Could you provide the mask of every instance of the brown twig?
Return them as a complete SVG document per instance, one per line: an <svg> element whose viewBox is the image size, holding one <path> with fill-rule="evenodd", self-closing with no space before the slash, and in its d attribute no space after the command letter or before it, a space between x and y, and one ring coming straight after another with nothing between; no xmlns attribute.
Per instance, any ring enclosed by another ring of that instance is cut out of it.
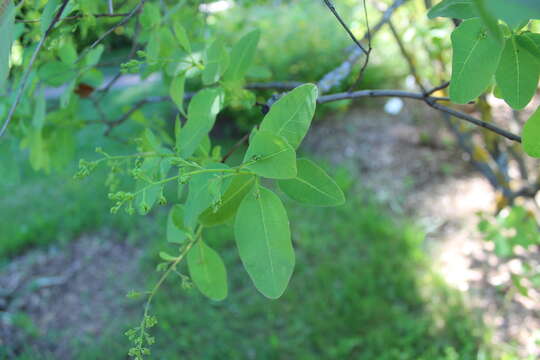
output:
<svg viewBox="0 0 540 360"><path fill-rule="evenodd" d="M77 15L67 16L61 19L59 19L59 23L64 21L81 19L82 18L91 16L97 18L109 18L124 17L129 16L129 13L118 13L114 14L106 13L101 13L97 14L87 15L80 14L82 15ZM41 21L41 19L33 19L29 20L17 20L16 23L37 23Z"/></svg>
<svg viewBox="0 0 540 360"><path fill-rule="evenodd" d="M319 104L346 99L353 99L365 97L392 97L407 98L425 102L428 106L480 127L487 129L510 140L521 143L521 137L513 133L499 127L495 125L476 118L467 114L445 106L441 105L437 102L438 98L433 98L424 94L398 90L364 90L349 93L349 92L320 96L317 101ZM428 93L432 93L431 89Z"/></svg>

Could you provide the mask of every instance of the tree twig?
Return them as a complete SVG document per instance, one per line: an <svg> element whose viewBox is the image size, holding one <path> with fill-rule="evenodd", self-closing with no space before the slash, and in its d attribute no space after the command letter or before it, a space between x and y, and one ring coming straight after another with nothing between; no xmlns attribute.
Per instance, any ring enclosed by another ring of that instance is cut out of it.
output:
<svg viewBox="0 0 540 360"><path fill-rule="evenodd" d="M60 22L71 20L75 20L90 16L97 18L109 18L124 17L129 16L130 13L97 13L99 14L85 15L77 15L67 16L61 19L59 19L59 23ZM41 19L34 19L26 20L22 19L20 20L16 20L16 23L37 23L41 21Z"/></svg>
<svg viewBox="0 0 540 360"><path fill-rule="evenodd" d="M21 99L25 89L33 66L41 49L43 46L47 38L56 24L59 20L67 5L70 0L64 0L61 6L40 40L36 48L33 53L27 68L20 83L15 100L10 109L2 127L0 130L0 138L5 132L10 122L19 103Z"/></svg>
<svg viewBox="0 0 540 360"><path fill-rule="evenodd" d="M364 90L349 93L349 92L320 96L317 101L319 104L348 99L353 99L365 97L392 97L407 98L425 102L428 106L480 127L487 129L510 140L521 143L521 137L511 132L501 128L495 125L476 118L467 114L445 106L441 105L437 102L438 98L433 98L424 94L398 90Z"/></svg>

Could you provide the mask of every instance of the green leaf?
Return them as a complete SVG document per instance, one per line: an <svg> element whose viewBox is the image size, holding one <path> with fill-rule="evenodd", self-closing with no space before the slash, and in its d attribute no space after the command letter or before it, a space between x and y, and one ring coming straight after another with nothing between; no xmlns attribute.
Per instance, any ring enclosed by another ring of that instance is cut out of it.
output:
<svg viewBox="0 0 540 360"><path fill-rule="evenodd" d="M185 82L185 77L182 73L182 75L175 76L170 85L169 93L174 102L177 106L182 115L187 116L184 109Z"/></svg>
<svg viewBox="0 0 540 360"><path fill-rule="evenodd" d="M101 43L94 48L92 49L86 54L85 61L86 66L91 67L97 65L100 60L104 50L104 47Z"/></svg>
<svg viewBox="0 0 540 360"><path fill-rule="evenodd" d="M219 301L226 298L228 290L226 268L221 258L218 253L208 246L200 239L188 253L187 258L188 266L191 277L193 281L202 294L213 300Z"/></svg>
<svg viewBox="0 0 540 360"><path fill-rule="evenodd" d="M295 149L299 146L306 134L311 124L315 109L318 94L318 90L316 86L312 84L303 84L285 95L275 103L272 106L270 110L261 123L260 129L265 130L284 137L291 146Z"/></svg>
<svg viewBox="0 0 540 360"><path fill-rule="evenodd" d="M536 61L540 63L540 34L529 32L524 32L515 36L515 37L519 45L525 49L534 56Z"/></svg>
<svg viewBox="0 0 540 360"><path fill-rule="evenodd" d="M235 223L235 237L240 257L246 270L251 278L256 288L264 295L273 299L280 297L286 289L294 268L295 262L294 250L292 244L287 213L279 197L269 190L263 187L259 187L244 198L237 212Z"/></svg>
<svg viewBox="0 0 540 360"><path fill-rule="evenodd" d="M59 61L52 61L44 64L39 68L38 73L39 78L45 83L52 86L59 86L67 82L76 76L76 72L69 66Z"/></svg>
<svg viewBox="0 0 540 360"><path fill-rule="evenodd" d="M15 10L12 0L0 0L0 34L2 34L0 37L0 93L4 91L9 73L9 62L14 34L14 24Z"/></svg>
<svg viewBox="0 0 540 360"><path fill-rule="evenodd" d="M229 64L229 56L227 51L224 45L222 40L218 37L209 47L206 52L205 67L202 73L202 78L203 84L208 85L212 84L218 81L224 73L227 68Z"/></svg>
<svg viewBox="0 0 540 360"><path fill-rule="evenodd" d="M184 207L179 204L175 204L170 210L168 215L166 236L169 243L175 243L180 244L184 242L190 232L190 231L184 224Z"/></svg>
<svg viewBox="0 0 540 360"><path fill-rule="evenodd" d="M288 196L292 199L301 203L318 206L336 206L345 203L345 197L341 189L331 177L327 175L325 171L319 167L313 162L307 159L299 159L297 162L298 173L296 178L285 180L279 180L278 184L280 189Z"/></svg>
<svg viewBox="0 0 540 360"><path fill-rule="evenodd" d="M503 98L513 109L523 109L530 101L536 92L539 76L539 67L537 62L533 55L532 55L515 40L517 39L513 36L506 42L496 74L496 78L497 84L500 89Z"/></svg>
<svg viewBox="0 0 540 360"><path fill-rule="evenodd" d="M536 111L528 120L524 126L522 132L522 136L523 148L526 153L531 157L540 158L540 106Z"/></svg>
<svg viewBox="0 0 540 360"><path fill-rule="evenodd" d="M297 172L296 165L296 155L294 150L283 137L274 134L268 131L261 130L256 133L245 154L244 163L250 163L246 167L254 172L258 175L266 178L283 179L291 178L295 177Z"/></svg>
<svg viewBox="0 0 540 360"><path fill-rule="evenodd" d="M182 157L187 158L191 156L197 148L202 139L207 135L214 125L216 116L222 108L224 95L221 89L207 89L200 90L191 100L188 107L188 119L180 134L180 153Z"/></svg>
<svg viewBox="0 0 540 360"><path fill-rule="evenodd" d="M60 57L61 61L67 65L69 65L74 64L77 60L77 52L74 45L72 41L67 41L59 48L58 53L59 58Z"/></svg>
<svg viewBox="0 0 540 360"><path fill-rule="evenodd" d="M149 2L145 4L145 5L140 15L140 22L143 28L149 30L157 26L161 23L161 13L159 7L159 5L154 3Z"/></svg>
<svg viewBox="0 0 540 360"><path fill-rule="evenodd" d="M489 35L479 19L470 19L464 21L452 34L453 57L452 64L452 74L450 86L450 97L453 102L460 104L465 104L474 99L483 93L491 83L494 75L498 66L500 57L503 49L503 45Z"/></svg>
<svg viewBox="0 0 540 360"><path fill-rule="evenodd" d="M49 0L45 6L43 10L42 15L40 21L40 29L42 36L46 31L50 25L51 24L56 12L56 8L57 8L60 1L58 0Z"/></svg>
<svg viewBox="0 0 540 360"><path fill-rule="evenodd" d="M187 199L185 205L185 214L184 221L185 225L193 229L197 223L197 220L200 214L209 206L216 205L215 203L220 201L216 198L215 190L213 194L211 190L214 181L219 183L216 186L218 187L219 197L226 191L231 181L230 177L223 180L220 178L224 173L214 172L210 172L193 175L189 183L189 190ZM212 163L205 166L205 169L226 169L230 168L226 164L220 163Z"/></svg>
<svg viewBox="0 0 540 360"><path fill-rule="evenodd" d="M39 131L42 130L45 122L46 114L46 101L43 88L36 92L36 105L33 113L32 124L33 128Z"/></svg>
<svg viewBox="0 0 540 360"><path fill-rule="evenodd" d="M182 24L178 22L177 21L174 25L174 30L176 37L179 42L181 47L190 54L192 51L190 42L186 31Z"/></svg>
<svg viewBox="0 0 540 360"><path fill-rule="evenodd" d="M217 209L211 207L206 209L199 217L199 221L206 227L214 226L222 224L234 217L241 202L244 198L251 190L255 182L255 177L251 175L236 175L233 179L226 192L223 194L221 203Z"/></svg>
<svg viewBox="0 0 540 360"><path fill-rule="evenodd" d="M438 17L445 17L449 18L466 19L471 18L477 16L475 8L472 0L443 0L443 1L434 6L430 9L427 16L431 19Z"/></svg>
<svg viewBox="0 0 540 360"><path fill-rule="evenodd" d="M540 19L540 2L533 0L490 0L485 3L487 9L494 17L502 20L508 24L513 29L519 29L522 25L527 23L529 19Z"/></svg>
<svg viewBox="0 0 540 360"><path fill-rule="evenodd" d="M255 54L256 49L260 36L260 30L254 30L240 39L234 46L231 53L230 64L224 76L224 80L234 82L242 80L245 74L251 65Z"/></svg>
<svg viewBox="0 0 540 360"><path fill-rule="evenodd" d="M487 3L492 0L473 0L475 7L476 11L479 15L481 20L486 28L488 33L493 37L493 39L499 42L503 42L503 34L499 25L498 19L487 9Z"/></svg>

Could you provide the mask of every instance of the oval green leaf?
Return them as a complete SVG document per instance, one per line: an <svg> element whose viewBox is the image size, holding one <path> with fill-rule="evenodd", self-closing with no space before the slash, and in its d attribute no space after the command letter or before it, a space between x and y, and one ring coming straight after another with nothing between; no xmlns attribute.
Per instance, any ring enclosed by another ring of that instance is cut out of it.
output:
<svg viewBox="0 0 540 360"><path fill-rule="evenodd" d="M283 137L274 134L268 131L260 130L254 135L253 139L248 148L243 162L250 164L245 166L260 176L268 178L281 179L294 178L297 172L296 165L296 155L294 150Z"/></svg>
<svg viewBox="0 0 540 360"><path fill-rule="evenodd" d="M188 107L188 119L185 125L182 129L179 137L180 155L185 158L190 157L197 148L199 144L212 128L215 122L216 117L222 107L224 97L223 92L220 88L214 89L207 88L199 91L191 100Z"/></svg>
<svg viewBox="0 0 540 360"><path fill-rule="evenodd" d="M453 102L460 104L465 104L482 94L491 83L498 66L500 57L503 49L503 44L500 43L489 34L479 19L470 19L464 21L452 34L453 58L452 62L453 66L450 87L450 97Z"/></svg>
<svg viewBox="0 0 540 360"><path fill-rule="evenodd" d="M269 190L263 187L259 187L244 198L237 212L235 223L235 236L239 254L245 268L257 289L266 297L274 299L280 297L286 289L295 265L295 256L292 244L287 213L279 197Z"/></svg>
<svg viewBox="0 0 540 360"><path fill-rule="evenodd" d="M530 101L536 92L539 76L538 64L534 56L517 42L515 37L513 36L506 42L496 74L496 80L502 96L509 106L515 109L523 109Z"/></svg>
<svg viewBox="0 0 540 360"><path fill-rule="evenodd" d="M281 180L278 183L280 188L288 197L301 203L318 206L335 206L343 204L346 200L342 190L330 176L326 172L311 161L307 159L298 159L297 164L298 173L295 179Z"/></svg>
<svg viewBox="0 0 540 360"><path fill-rule="evenodd" d="M187 257L187 261L190 274L193 281L202 294L213 300L219 301L226 298L228 291L226 268L219 254L207 245L200 239L191 249L188 253Z"/></svg>
<svg viewBox="0 0 540 360"><path fill-rule="evenodd" d="M237 82L244 78L245 74L250 67L252 63L260 36L260 30L254 30L241 38L233 47L232 52L231 50L230 64L224 75L224 81Z"/></svg>
<svg viewBox="0 0 540 360"><path fill-rule="evenodd" d="M229 56L227 51L224 45L222 40L218 38L213 42L207 50L205 54L205 67L202 73L202 78L203 84L208 85L215 83L219 80L226 70L229 64Z"/></svg>
<svg viewBox="0 0 540 360"><path fill-rule="evenodd" d="M316 106L316 102L318 94L318 90L316 86L312 84L304 84L291 91L278 100L272 107L261 123L260 129L265 130L284 137L291 146L295 149L299 146L306 134L311 124Z"/></svg>

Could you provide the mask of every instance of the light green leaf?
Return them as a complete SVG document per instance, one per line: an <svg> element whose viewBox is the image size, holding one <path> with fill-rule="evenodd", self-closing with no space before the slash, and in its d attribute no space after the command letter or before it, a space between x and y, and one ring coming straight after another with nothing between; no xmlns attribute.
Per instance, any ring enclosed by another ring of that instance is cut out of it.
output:
<svg viewBox="0 0 540 360"><path fill-rule="evenodd" d="M242 80L242 79L252 63L260 36L260 30L254 30L240 39L234 46L231 53L230 64L224 76L224 80L234 82Z"/></svg>
<svg viewBox="0 0 540 360"><path fill-rule="evenodd" d="M251 175L236 175L233 179L227 191L223 194L222 201L216 211L212 208L208 208L200 215L199 220L205 227L216 226L224 223L234 217L241 202L244 198L251 190L255 182L255 177Z"/></svg>
<svg viewBox="0 0 540 360"><path fill-rule="evenodd" d="M215 205L214 203L216 200L215 195L210 190L213 181L217 180L224 174L217 172L212 172L197 174L192 176L189 182L189 190L187 199L185 205L185 211L184 224L193 229L197 223L197 220L199 216L207 207ZM230 177L219 182L217 191L222 195L227 189L231 181ZM220 163L212 163L205 166L205 169L226 169L230 168L226 164Z"/></svg>
<svg viewBox="0 0 540 360"><path fill-rule="evenodd" d="M217 252L208 246L200 239L188 253L187 258L188 266L191 277L193 281L202 294L213 300L219 301L226 298L228 290L226 269L222 259Z"/></svg>
<svg viewBox="0 0 540 360"><path fill-rule="evenodd" d="M170 85L169 93L174 102L177 106L182 115L187 116L184 109L185 82L185 77L182 73L182 75L175 76Z"/></svg>
<svg viewBox="0 0 540 360"><path fill-rule="evenodd" d="M46 31L50 25L55 15L56 9L60 2L59 0L48 0L48 1L43 10L42 15L40 21L40 29L42 36Z"/></svg>
<svg viewBox="0 0 540 360"><path fill-rule="evenodd" d="M540 63L540 34L536 33L528 32L524 32L515 36L518 43L521 47L525 48L528 52L534 56L536 61Z"/></svg>
<svg viewBox="0 0 540 360"><path fill-rule="evenodd" d="M148 181L138 180L136 184L136 191L135 202L138 212L142 215L147 214L156 203L162 191L163 185L153 185L147 181L155 182L158 180L160 168L160 158L147 157L144 161L140 168L143 175Z"/></svg>
<svg viewBox="0 0 540 360"><path fill-rule="evenodd" d="M0 76L0 94L4 91L9 73L9 62L13 38L15 10L12 0L0 0Z"/></svg>
<svg viewBox="0 0 540 360"><path fill-rule="evenodd" d="M140 15L140 22L143 28L149 30L157 26L161 23L161 14L160 9L158 4L150 2L147 2L144 7Z"/></svg>
<svg viewBox="0 0 540 360"><path fill-rule="evenodd" d="M256 133L245 154L244 163L250 163L246 167L254 172L258 175L266 178L283 179L291 178L295 177L297 172L296 165L296 155L294 150L283 137L274 134L268 131L261 130Z"/></svg>
<svg viewBox="0 0 540 360"><path fill-rule="evenodd" d="M316 86L312 84L303 84L285 95L275 103L272 106L270 110L261 123L260 129L265 130L284 137L291 146L295 149L299 146L306 134L311 124L315 109L318 94L318 90Z"/></svg>
<svg viewBox="0 0 540 360"><path fill-rule="evenodd" d="M431 8L428 13L428 17L431 19L438 17L445 17L449 18L466 19L478 16L477 15L472 0L444 0L439 3Z"/></svg>
<svg viewBox="0 0 540 360"><path fill-rule="evenodd" d="M218 81L224 73L227 68L229 64L229 56L227 51L222 40L218 37L209 47L206 52L205 63L205 67L202 73L202 78L203 84L208 85L212 84Z"/></svg>
<svg viewBox="0 0 540 360"><path fill-rule="evenodd" d="M246 270L251 278L256 288L264 295L273 299L280 297L286 289L294 268L295 262L294 250L292 244L287 213L279 197L269 190L263 187L259 187L244 198L237 212L235 223L235 237L240 257Z"/></svg>
<svg viewBox="0 0 540 360"><path fill-rule="evenodd" d="M186 31L182 24L178 22L177 21L174 25L174 30L176 37L179 42L181 47L190 54L192 51L190 42Z"/></svg>
<svg viewBox="0 0 540 360"><path fill-rule="evenodd" d="M325 171L319 167L313 162L307 159L299 159L297 162L298 173L296 178L285 180L279 180L278 184L280 189L288 196L292 199L301 203L318 206L336 206L345 203L345 197L341 189L331 177L327 175Z"/></svg>
<svg viewBox="0 0 540 360"><path fill-rule="evenodd" d="M167 232L166 236L169 243L175 243L180 244L184 242L190 232L190 231L184 224L184 209L182 205L176 203L170 210L168 215L167 224Z"/></svg>
<svg viewBox="0 0 540 360"><path fill-rule="evenodd" d="M58 53L59 58L60 57L61 61L67 65L69 65L74 64L77 60L77 52L73 43L71 40L68 40L59 48Z"/></svg>
<svg viewBox="0 0 540 360"><path fill-rule="evenodd" d="M85 60L86 66L91 67L97 65L100 60L104 50L104 47L101 43L94 48L89 51L86 55Z"/></svg>
<svg viewBox="0 0 540 360"><path fill-rule="evenodd" d="M465 104L474 99L483 93L491 83L494 75L498 66L500 57L503 49L503 45L489 35L479 19L470 19L464 21L452 34L453 57L452 64L452 74L450 86L450 97L453 102L460 104Z"/></svg>
<svg viewBox="0 0 540 360"><path fill-rule="evenodd" d="M185 158L190 157L198 147L201 141L213 127L217 115L222 108L224 95L220 88L214 89L207 88L200 91L191 99L188 108L188 119L180 134L180 155Z"/></svg>
<svg viewBox="0 0 540 360"><path fill-rule="evenodd" d="M536 92L539 76L539 67L537 62L533 55L532 55L517 42L513 35L506 43L496 74L496 80L502 96L505 101L514 109L523 109L530 101Z"/></svg>
<svg viewBox="0 0 540 360"><path fill-rule="evenodd" d="M522 136L523 148L526 153L531 157L540 158L540 106L536 111L528 120L524 126L522 132Z"/></svg>

